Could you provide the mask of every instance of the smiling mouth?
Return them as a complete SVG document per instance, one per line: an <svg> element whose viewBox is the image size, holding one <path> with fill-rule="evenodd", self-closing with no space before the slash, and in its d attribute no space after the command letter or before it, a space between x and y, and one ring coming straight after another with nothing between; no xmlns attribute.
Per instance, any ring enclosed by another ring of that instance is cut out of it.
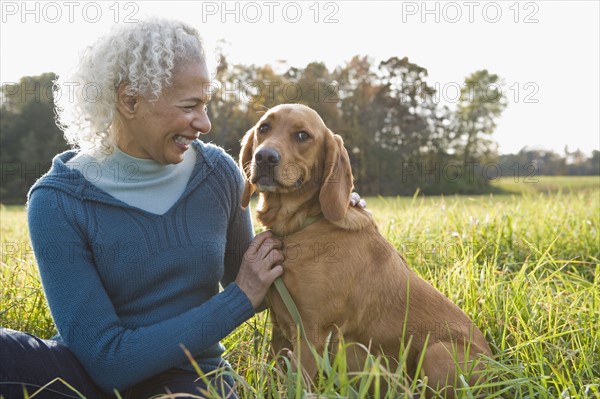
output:
<svg viewBox="0 0 600 399"><path fill-rule="evenodd" d="M184 145L186 146L191 144L194 140L195 139L190 139L180 135L178 135L174 137L175 144Z"/></svg>

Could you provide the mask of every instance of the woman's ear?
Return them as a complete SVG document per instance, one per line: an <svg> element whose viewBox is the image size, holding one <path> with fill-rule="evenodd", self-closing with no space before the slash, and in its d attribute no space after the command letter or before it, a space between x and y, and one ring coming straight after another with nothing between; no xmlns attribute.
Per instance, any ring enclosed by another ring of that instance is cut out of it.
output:
<svg viewBox="0 0 600 399"><path fill-rule="evenodd" d="M254 150L254 126L245 134L241 142L241 149L239 157L239 166L243 174L245 181L243 193L242 192L241 204L243 208L247 207L254 192L254 186L250 181L253 154Z"/></svg>
<svg viewBox="0 0 600 399"><path fill-rule="evenodd" d="M139 104L138 96L130 94L129 91L130 88L128 84L124 83L118 87L117 94L117 109L122 117L126 119L132 119L134 116Z"/></svg>
<svg viewBox="0 0 600 399"><path fill-rule="evenodd" d="M353 187L353 179L349 157L342 140L341 136L329 132L326 141L326 153L324 169L325 170L321 186L321 190L319 196L319 200L323 214L327 220L336 222L342 220L346 215L349 205L349 200Z"/></svg>

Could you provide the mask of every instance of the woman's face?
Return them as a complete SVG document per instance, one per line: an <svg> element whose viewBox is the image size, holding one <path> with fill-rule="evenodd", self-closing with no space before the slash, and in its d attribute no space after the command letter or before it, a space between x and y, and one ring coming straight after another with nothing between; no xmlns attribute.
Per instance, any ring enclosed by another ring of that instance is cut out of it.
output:
<svg viewBox="0 0 600 399"><path fill-rule="evenodd" d="M181 162L184 154L189 148L193 140L210 131L211 124L207 114L206 106L209 99L210 79L207 67L203 62L185 64L177 67L173 74L173 85L164 89L158 100L152 102L140 96L132 97L127 105L129 113L127 117L121 119L122 128L117 135L117 145L124 152L134 157L148 159L152 159L161 164L175 164Z"/></svg>

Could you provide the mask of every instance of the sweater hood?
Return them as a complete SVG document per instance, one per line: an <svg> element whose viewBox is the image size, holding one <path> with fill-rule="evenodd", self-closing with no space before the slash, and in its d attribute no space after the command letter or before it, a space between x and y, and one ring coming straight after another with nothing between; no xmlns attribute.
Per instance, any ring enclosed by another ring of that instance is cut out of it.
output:
<svg viewBox="0 0 600 399"><path fill-rule="evenodd" d="M55 156L52 161L52 165L49 171L43 176L31 187L27 196L28 201L34 191L41 188L47 188L61 191L71 196L83 201L95 201L113 205L130 207L130 206L112 196L92 183L78 170L66 165L68 161L77 155L79 151L69 150ZM192 143L197 155L192 177L185 190L182 199L199 184L215 167L219 157L226 153L219 147L196 140Z"/></svg>

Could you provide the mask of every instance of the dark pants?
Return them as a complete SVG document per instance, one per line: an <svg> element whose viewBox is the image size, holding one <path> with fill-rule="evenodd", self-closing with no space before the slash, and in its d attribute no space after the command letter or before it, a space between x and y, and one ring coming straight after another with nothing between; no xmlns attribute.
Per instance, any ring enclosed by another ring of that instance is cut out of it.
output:
<svg viewBox="0 0 600 399"><path fill-rule="evenodd" d="M114 397L104 393L96 386L72 352L62 343L51 340L43 340L26 333L0 328L0 395L7 399L21 399L25 388L30 395L59 377L83 395L87 399L109 399ZM197 381L198 377L195 372L179 369L171 369L139 383L119 394L125 399L144 399L158 394L173 393L189 393L201 397L201 391L207 387L202 381ZM60 381L55 381L34 397L38 399L54 399L81 398L77 393ZM220 396L234 399L238 398L233 387L233 379L225 374L211 380L211 386L220 392Z"/></svg>

